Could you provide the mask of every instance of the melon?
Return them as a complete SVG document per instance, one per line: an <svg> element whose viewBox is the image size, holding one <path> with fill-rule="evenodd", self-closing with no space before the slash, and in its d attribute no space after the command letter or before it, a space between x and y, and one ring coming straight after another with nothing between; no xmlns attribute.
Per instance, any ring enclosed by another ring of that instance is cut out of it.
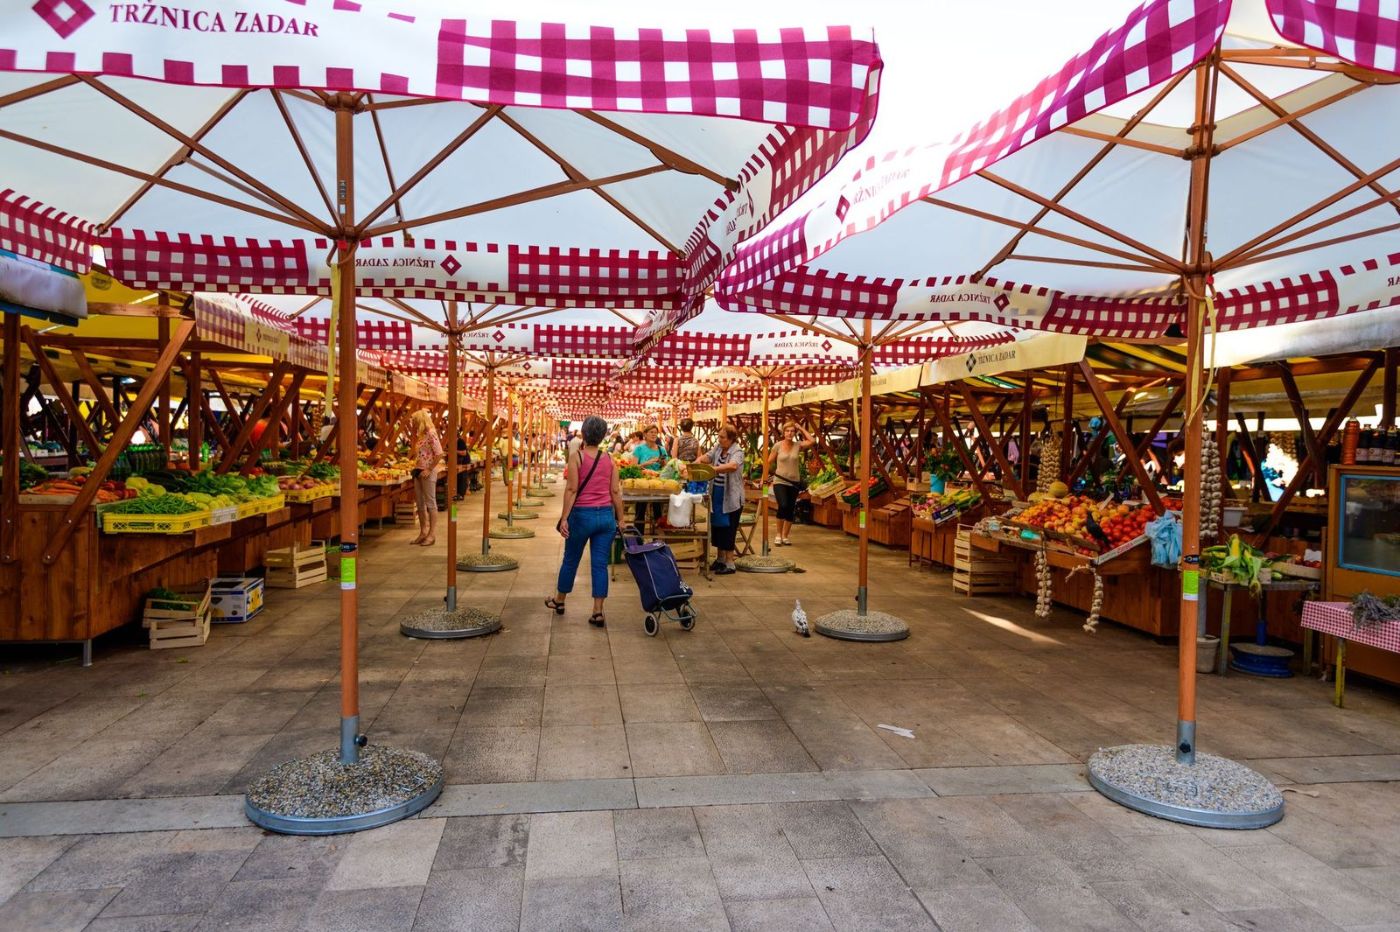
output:
<svg viewBox="0 0 1400 932"><path fill-rule="evenodd" d="M1057 481L1050 484L1048 490L1048 495L1052 498L1058 499L1067 497L1070 491L1068 487L1064 482Z"/></svg>

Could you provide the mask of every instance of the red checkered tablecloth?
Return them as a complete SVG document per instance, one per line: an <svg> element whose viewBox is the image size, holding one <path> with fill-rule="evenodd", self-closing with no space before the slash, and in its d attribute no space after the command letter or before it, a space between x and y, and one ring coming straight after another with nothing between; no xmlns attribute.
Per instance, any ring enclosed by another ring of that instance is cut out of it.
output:
<svg viewBox="0 0 1400 932"><path fill-rule="evenodd" d="M1303 627L1390 652L1400 653L1400 623L1393 622L1367 627L1357 627L1353 619L1351 604L1347 602L1308 602L1304 605L1301 622Z"/></svg>

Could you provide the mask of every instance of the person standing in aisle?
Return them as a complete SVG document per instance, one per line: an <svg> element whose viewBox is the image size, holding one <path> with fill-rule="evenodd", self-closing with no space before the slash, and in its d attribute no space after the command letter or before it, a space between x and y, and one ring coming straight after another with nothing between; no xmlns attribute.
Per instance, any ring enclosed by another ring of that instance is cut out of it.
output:
<svg viewBox="0 0 1400 932"><path fill-rule="evenodd" d="M410 543L425 546L432 546L435 542L435 524L437 512L436 497L437 466L443 459L443 448L430 415L426 410L418 409L412 416L411 423L415 433L414 445L415 465L412 472L416 503L416 512L419 524L419 536Z"/></svg>
<svg viewBox="0 0 1400 932"><path fill-rule="evenodd" d="M624 518L624 509L619 475L610 456L600 448L608 428L601 417L594 415L584 421L582 432L583 444L578 454L568 461L565 474L566 484L561 516L557 529L566 542L555 594L544 603L558 615L564 614L567 596L572 591L585 544L590 546L591 587L594 604L589 625L605 627L604 605L609 585L608 564L611 545Z"/></svg>
<svg viewBox="0 0 1400 932"><path fill-rule="evenodd" d="M717 551L717 558L711 568L718 576L736 573L735 559L736 539L744 501L744 485L742 471L744 456L737 429L728 423L719 428L719 442L710 452L700 457L698 462L713 464L716 474L711 483L712 497L710 518L711 540Z"/></svg>
<svg viewBox="0 0 1400 932"><path fill-rule="evenodd" d="M673 453L674 457L684 463L693 463L698 459L700 452L698 439L693 435L694 423L691 418L685 418L680 423L681 434L676 438Z"/></svg>
<svg viewBox="0 0 1400 932"><path fill-rule="evenodd" d="M641 438L631 451L639 467L651 477L657 477L666 464L666 455L658 440L659 430L655 425L647 425L640 433ZM643 530L647 512L649 507L653 523L659 520L663 510L662 502L638 502L635 509L635 520L639 530Z"/></svg>
<svg viewBox="0 0 1400 932"><path fill-rule="evenodd" d="M773 490L777 505L778 536L775 543L780 546L791 546L790 534L795 518L797 498L802 489L800 474L802 453L814 446L814 440L805 428L789 420L782 428L782 439L775 445L769 458L769 470L773 478ZM797 440L800 431L803 439Z"/></svg>

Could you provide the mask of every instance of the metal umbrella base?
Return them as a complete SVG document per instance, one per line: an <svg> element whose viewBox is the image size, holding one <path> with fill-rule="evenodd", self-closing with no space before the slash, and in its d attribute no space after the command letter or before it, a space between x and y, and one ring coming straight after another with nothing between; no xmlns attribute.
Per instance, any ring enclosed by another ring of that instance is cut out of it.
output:
<svg viewBox="0 0 1400 932"><path fill-rule="evenodd" d="M270 831L295 835L325 835L359 831L389 824L414 815L429 805L439 796L445 780L441 764L419 752L384 746L370 746L361 750L358 764L341 764L339 750L332 749L279 765L251 786L245 797L245 813L252 823Z"/></svg>
<svg viewBox="0 0 1400 932"><path fill-rule="evenodd" d="M775 555L750 554L736 559L735 564L736 569L741 572L758 573L785 573L795 569L795 562Z"/></svg>
<svg viewBox="0 0 1400 932"><path fill-rule="evenodd" d="M545 501L535 498L522 498L515 503L516 509L534 509L544 507Z"/></svg>
<svg viewBox="0 0 1400 932"><path fill-rule="evenodd" d="M1096 751L1087 764L1089 783L1099 792L1127 808L1172 821L1203 827L1226 829L1258 829L1273 825L1284 816L1284 800L1278 788L1258 772L1228 759L1198 752L1194 764L1179 763L1171 746L1127 745Z"/></svg>
<svg viewBox="0 0 1400 932"><path fill-rule="evenodd" d="M531 529L502 524L492 525L487 537L495 539L526 539L535 537L535 532Z"/></svg>
<svg viewBox="0 0 1400 932"><path fill-rule="evenodd" d="M529 495L535 498L550 498L555 497L555 493L551 490L545 487L533 487L526 490Z"/></svg>
<svg viewBox="0 0 1400 932"><path fill-rule="evenodd" d="M400 626L401 635L412 638L435 639L463 639L495 633L501 629L502 622L499 616L471 608L463 608L452 611L441 609L433 609L418 613L403 620Z"/></svg>
<svg viewBox="0 0 1400 932"><path fill-rule="evenodd" d="M835 639L879 642L902 640L910 635L908 624L901 619L883 612L871 611L862 616L855 610L847 609L830 613L817 619L813 629L818 633Z"/></svg>
<svg viewBox="0 0 1400 932"><path fill-rule="evenodd" d="M517 510L512 512L499 512L496 517L502 520L536 520L540 517L538 513L530 511L523 511Z"/></svg>
<svg viewBox="0 0 1400 932"><path fill-rule="evenodd" d="M489 552L484 554L478 553L470 554L459 559L457 566L458 571L482 573L510 571L518 569L520 563L515 559L506 555Z"/></svg>

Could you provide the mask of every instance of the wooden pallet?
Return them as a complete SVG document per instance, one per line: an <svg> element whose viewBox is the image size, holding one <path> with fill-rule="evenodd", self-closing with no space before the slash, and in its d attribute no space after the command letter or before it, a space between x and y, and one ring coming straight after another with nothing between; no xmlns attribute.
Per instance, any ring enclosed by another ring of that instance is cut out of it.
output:
<svg viewBox="0 0 1400 932"><path fill-rule="evenodd" d="M207 604L204 611L199 617L180 620L151 619L149 630L149 645L152 650L203 646L207 642L210 631L210 614Z"/></svg>
<svg viewBox="0 0 1400 932"><path fill-rule="evenodd" d="M955 592L971 596L979 595L1008 594L1016 592L1016 579L1014 575L1006 574L997 574L987 575L975 574L954 568L952 583Z"/></svg>

